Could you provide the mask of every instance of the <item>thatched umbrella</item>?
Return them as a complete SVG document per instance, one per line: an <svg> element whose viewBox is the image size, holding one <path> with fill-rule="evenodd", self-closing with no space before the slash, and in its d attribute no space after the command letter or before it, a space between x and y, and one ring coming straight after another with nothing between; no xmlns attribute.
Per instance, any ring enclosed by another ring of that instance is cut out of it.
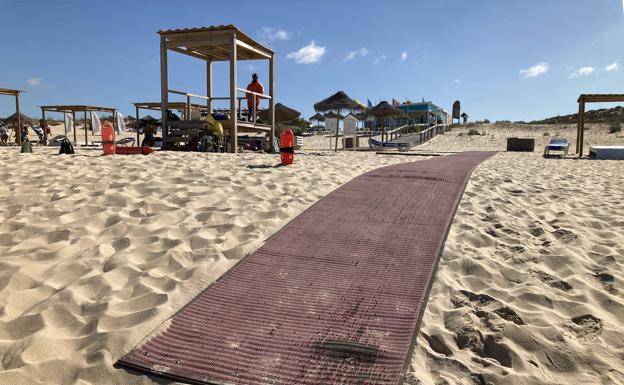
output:
<svg viewBox="0 0 624 385"><path fill-rule="evenodd" d="M366 113L368 116L372 116L378 119L378 118L385 119L395 117L404 117L405 113L403 110L399 109L394 106L390 105L387 101L382 101L377 105L367 110ZM384 131L384 127L382 123L382 143L383 141Z"/></svg>
<svg viewBox="0 0 624 385"><path fill-rule="evenodd" d="M309 118L311 120L309 121L315 120L317 121L317 125L320 126L320 122L325 120L324 116L320 113L317 112L316 114Z"/></svg>
<svg viewBox="0 0 624 385"><path fill-rule="evenodd" d="M288 107L280 103L275 103L275 121L278 123L282 123L291 121L299 117L302 114L298 111ZM269 110L263 110L259 112L259 117L264 121L269 121Z"/></svg>
<svg viewBox="0 0 624 385"><path fill-rule="evenodd" d="M346 93L342 91L338 91L338 92L323 100L313 105L316 111L322 111L337 110L339 115L342 109L348 109L357 110L362 108L359 103L349 97ZM335 141L335 151L337 151L338 141L338 130L336 130Z"/></svg>

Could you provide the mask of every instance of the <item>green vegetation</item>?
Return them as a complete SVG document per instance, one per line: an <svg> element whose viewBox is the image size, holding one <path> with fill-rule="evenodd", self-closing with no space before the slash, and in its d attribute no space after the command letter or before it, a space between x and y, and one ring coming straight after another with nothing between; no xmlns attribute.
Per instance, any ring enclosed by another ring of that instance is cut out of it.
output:
<svg viewBox="0 0 624 385"><path fill-rule="evenodd" d="M614 134L614 133L618 133L622 131L622 124L619 122L614 122L610 124L609 129L609 133Z"/></svg>
<svg viewBox="0 0 624 385"><path fill-rule="evenodd" d="M471 128L470 130L469 128L468 135L470 136L477 135L481 135L479 131L473 128Z"/></svg>

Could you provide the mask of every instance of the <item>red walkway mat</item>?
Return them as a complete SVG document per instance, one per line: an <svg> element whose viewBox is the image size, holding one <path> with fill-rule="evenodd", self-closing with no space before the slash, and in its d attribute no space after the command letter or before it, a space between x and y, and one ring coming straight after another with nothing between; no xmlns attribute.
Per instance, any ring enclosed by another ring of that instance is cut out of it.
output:
<svg viewBox="0 0 624 385"><path fill-rule="evenodd" d="M292 385L297 384L397 384L402 380L448 230L470 174L475 167L494 153L471 152L381 168L359 176L327 196L269 238L263 246L245 258L176 314L163 332L150 337L141 345L120 359L117 365L196 384Z"/></svg>

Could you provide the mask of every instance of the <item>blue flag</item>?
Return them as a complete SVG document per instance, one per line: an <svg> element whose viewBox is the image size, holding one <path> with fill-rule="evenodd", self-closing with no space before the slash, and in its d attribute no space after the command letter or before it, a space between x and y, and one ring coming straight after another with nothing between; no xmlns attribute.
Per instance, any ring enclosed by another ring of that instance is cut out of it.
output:
<svg viewBox="0 0 624 385"><path fill-rule="evenodd" d="M373 106L370 100L371 99L367 99L367 106L368 108L372 108Z"/></svg>

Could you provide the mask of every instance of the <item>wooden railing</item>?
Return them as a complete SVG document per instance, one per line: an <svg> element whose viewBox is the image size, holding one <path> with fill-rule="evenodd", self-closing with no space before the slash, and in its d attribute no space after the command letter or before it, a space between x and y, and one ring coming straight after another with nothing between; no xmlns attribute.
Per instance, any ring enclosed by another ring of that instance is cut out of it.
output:
<svg viewBox="0 0 624 385"><path fill-rule="evenodd" d="M428 125L424 124L416 124L412 125L406 125L387 131L382 130L382 142L387 142L401 137L405 135L411 135L409 139L410 142L415 145L424 143L431 139L438 134L443 133L447 131L447 126L444 124L440 124L429 127L425 129Z"/></svg>

